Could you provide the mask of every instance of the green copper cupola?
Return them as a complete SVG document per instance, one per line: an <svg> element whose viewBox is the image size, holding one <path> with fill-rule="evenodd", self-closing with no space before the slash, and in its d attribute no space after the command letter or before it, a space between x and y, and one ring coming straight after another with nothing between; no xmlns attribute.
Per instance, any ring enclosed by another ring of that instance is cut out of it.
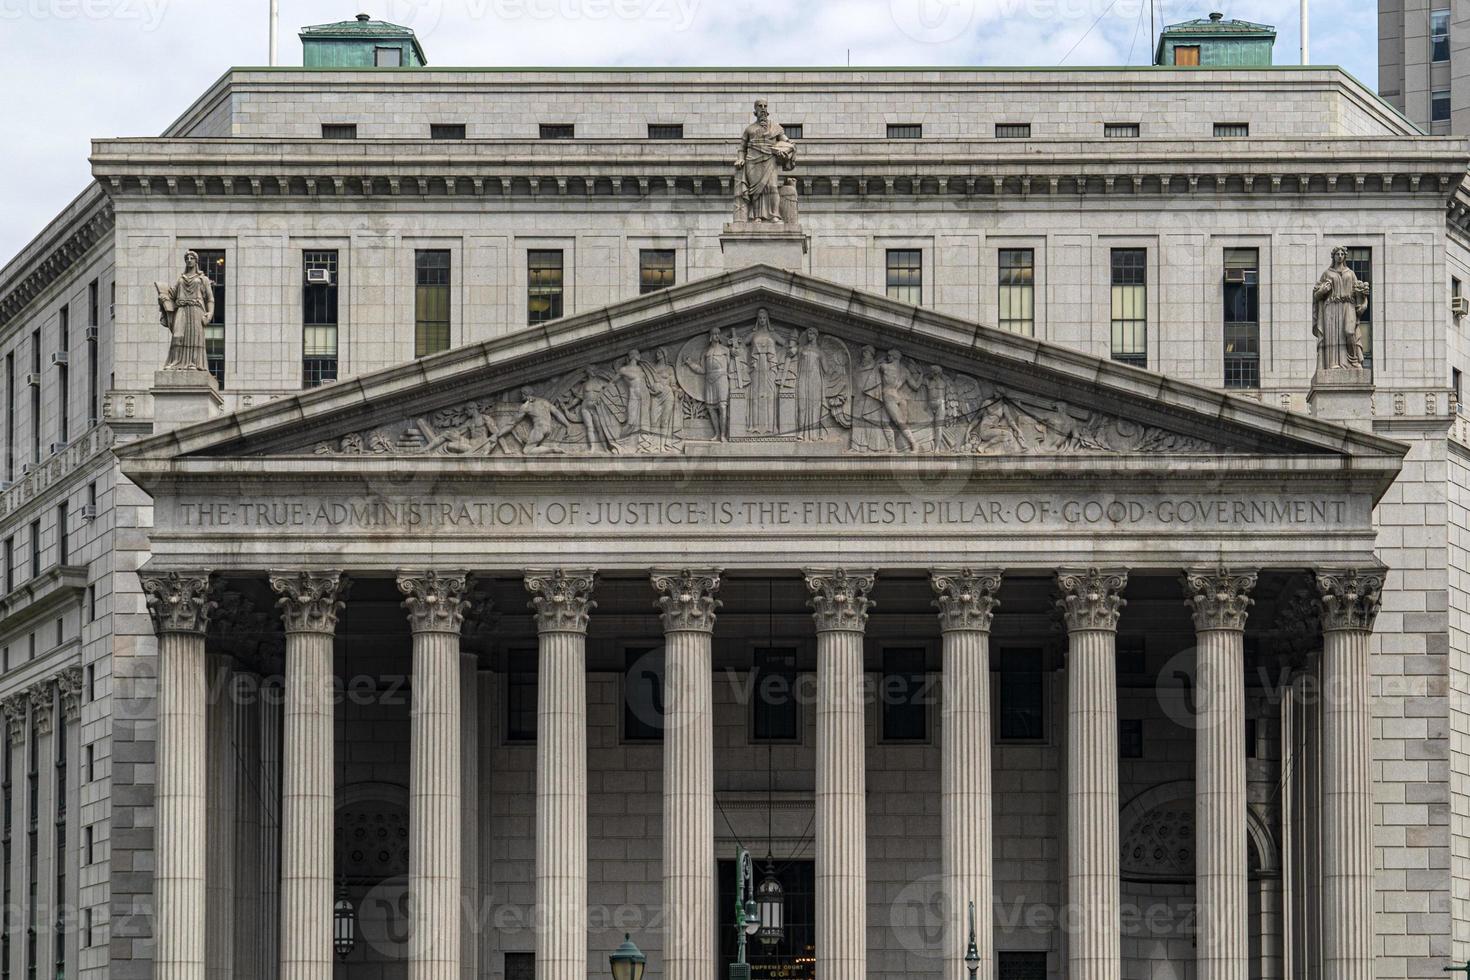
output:
<svg viewBox="0 0 1470 980"><path fill-rule="evenodd" d="M303 63L305 67L372 68L413 68L427 66L427 60L413 29L373 19L364 12L353 20L306 27L299 32L303 47Z"/></svg>

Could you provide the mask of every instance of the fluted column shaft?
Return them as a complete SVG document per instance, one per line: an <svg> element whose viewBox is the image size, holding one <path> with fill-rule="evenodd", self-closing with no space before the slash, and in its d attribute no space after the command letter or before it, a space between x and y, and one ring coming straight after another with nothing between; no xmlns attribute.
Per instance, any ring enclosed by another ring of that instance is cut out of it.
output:
<svg viewBox="0 0 1470 980"><path fill-rule="evenodd" d="M142 584L158 638L157 737L156 747L154 917L155 938L154 975L157 980L204 980L206 969L206 852L207 806L205 793L207 760L205 635L211 610L209 573L142 574Z"/></svg>
<svg viewBox="0 0 1470 980"><path fill-rule="evenodd" d="M977 976L990 977L993 972L994 946L993 930L992 777L989 642L1001 573L963 570L935 570L931 577L941 627L943 660L941 781L941 869L945 901L944 976L965 977L969 902L975 903L975 942L980 958Z"/></svg>
<svg viewBox="0 0 1470 980"><path fill-rule="evenodd" d="M234 929L242 911L235 894L235 838L237 803L237 763L235 735L237 701L232 686L234 673L231 658L217 653L208 654L208 707L206 715L208 764L207 819L208 852L207 857L207 975L210 980L232 980L235 954Z"/></svg>
<svg viewBox="0 0 1470 980"><path fill-rule="evenodd" d="M585 645L587 624L592 608L593 572L528 572L525 579L538 629L538 670L536 768L536 964L538 980L587 980L587 774Z"/></svg>
<svg viewBox="0 0 1470 980"><path fill-rule="evenodd" d="M240 977L264 980L264 969L259 957L259 936L263 925L261 898L263 871L260 850L260 783L258 777L261 741L260 722L260 687L258 678L238 673L231 689L236 705L236 741L240 748L235 776L239 826L235 842L236 890L239 923L234 931L235 971Z"/></svg>
<svg viewBox="0 0 1470 980"><path fill-rule="evenodd" d="M461 980L477 980L479 956L478 933L481 921L479 881L480 869L480 808L478 656L461 645L459 659L460 683L461 805L461 903L462 907L461 964Z"/></svg>
<svg viewBox="0 0 1470 980"><path fill-rule="evenodd" d="M1186 605L1192 610L1196 631L1196 903L1198 910L1196 957L1199 980L1246 980L1249 973L1248 922L1248 873L1245 818L1247 809L1244 708L1244 632L1255 574L1222 570L1185 572Z"/></svg>
<svg viewBox="0 0 1470 980"><path fill-rule="evenodd" d="M1126 572L1091 569L1057 573L1061 596L1058 603L1068 630L1067 688L1068 692L1068 857L1067 861L1068 911L1075 926L1068 945L1068 976L1083 980L1119 980L1121 975L1120 940L1119 803L1117 748L1116 628L1123 601Z"/></svg>
<svg viewBox="0 0 1470 980"><path fill-rule="evenodd" d="M409 980L459 980L463 920L459 906L462 875L461 830L460 632L467 582L464 572L442 573L432 571L398 576L412 630L413 677L410 728L409 874Z"/></svg>
<svg viewBox="0 0 1470 980"><path fill-rule="evenodd" d="M282 795L280 937L281 980L331 980L333 963L333 853L335 778L333 717L334 685L333 648L337 619L348 584L340 572L302 573L272 574L271 585L278 594L286 633L284 725L282 747Z"/></svg>
<svg viewBox="0 0 1470 980"><path fill-rule="evenodd" d="M665 634L663 825L664 910L667 926L663 973L672 980L715 980L716 963L714 885L712 661L711 651L720 576L719 570L656 572L652 573Z"/></svg>
<svg viewBox="0 0 1470 980"><path fill-rule="evenodd" d="M275 980L280 974L281 762L283 728L284 688L278 679L262 685L260 704L260 756L259 775L260 793L259 845L261 868L261 927L256 957L260 967L262 980Z"/></svg>
<svg viewBox="0 0 1470 980"><path fill-rule="evenodd" d="M867 953L866 914L866 823L863 642L874 577L872 570L808 569L805 573L817 633L816 780L815 803L816 864L816 972L818 980L866 980Z"/></svg>
<svg viewBox="0 0 1470 980"><path fill-rule="evenodd" d="M1322 831L1326 843L1322 849L1323 907L1323 975L1326 980L1373 980L1375 927L1373 908L1374 865L1371 761L1370 636L1380 601L1384 572L1380 569L1319 572L1318 584L1323 604L1324 649L1322 659Z"/></svg>

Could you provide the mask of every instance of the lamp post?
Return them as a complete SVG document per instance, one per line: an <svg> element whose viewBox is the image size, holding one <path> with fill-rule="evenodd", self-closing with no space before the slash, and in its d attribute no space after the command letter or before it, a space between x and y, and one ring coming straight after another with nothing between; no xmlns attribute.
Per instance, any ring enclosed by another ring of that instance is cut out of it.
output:
<svg viewBox="0 0 1470 980"><path fill-rule="evenodd" d="M355 908L347 894L345 885L339 884L337 895L333 907L333 944L336 955L345 960L355 948L355 938L357 916Z"/></svg>
<svg viewBox="0 0 1470 980"><path fill-rule="evenodd" d="M971 900L968 904L968 914L969 926L968 943L964 959L971 980L976 980L978 970L980 963L980 957L977 945L975 910L975 903Z"/></svg>
<svg viewBox="0 0 1470 980"><path fill-rule="evenodd" d="M760 925L757 935L763 946L770 952L784 939L784 890L777 875L773 860L768 853L767 864L763 879L755 891L759 914Z"/></svg>
<svg viewBox="0 0 1470 980"><path fill-rule="evenodd" d="M646 956L632 940L630 933L625 933L624 941L609 957L611 972L613 980L642 980L646 966Z"/></svg>
<svg viewBox="0 0 1470 980"><path fill-rule="evenodd" d="M729 980L750 980L751 971L746 959L747 936L752 935L761 927L759 911L754 898L753 863L748 851L741 846L737 856L735 891L735 925L737 936L737 952L736 959L729 968Z"/></svg>

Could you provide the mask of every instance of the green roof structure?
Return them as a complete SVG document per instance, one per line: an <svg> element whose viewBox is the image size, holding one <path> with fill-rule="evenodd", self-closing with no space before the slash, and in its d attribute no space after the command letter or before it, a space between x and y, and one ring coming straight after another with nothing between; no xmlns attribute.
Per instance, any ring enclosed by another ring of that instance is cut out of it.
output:
<svg viewBox="0 0 1470 980"><path fill-rule="evenodd" d="M394 67L413 68L427 66L428 62L413 30L406 27L372 19L368 14L360 14L353 20L305 27L299 33L303 47L303 63L304 67L377 68Z"/></svg>
<svg viewBox="0 0 1470 980"><path fill-rule="evenodd" d="M1227 20L1218 12L1203 18L1165 26L1160 33L1154 61L1155 66L1184 67L1266 67L1272 64L1276 32L1274 26L1235 19Z"/></svg>

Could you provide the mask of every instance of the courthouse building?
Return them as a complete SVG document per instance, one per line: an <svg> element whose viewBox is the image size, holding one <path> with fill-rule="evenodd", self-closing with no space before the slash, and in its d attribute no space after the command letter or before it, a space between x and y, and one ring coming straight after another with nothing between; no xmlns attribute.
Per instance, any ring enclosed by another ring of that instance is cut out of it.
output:
<svg viewBox="0 0 1470 980"><path fill-rule="evenodd" d="M578 979L602 975L626 933L647 954L650 976L713 980L734 960L741 847L768 912L745 947L757 978L965 977L972 901L977 975L986 978L1424 978L1470 956L1470 718L1466 711L1470 426L1459 413L1470 245L1465 142L1426 134L1339 68L648 70L438 69L402 30L364 19L305 34L308 68L228 70L160 136L94 141L91 185L0 272L3 427L0 792L0 980Z"/></svg>

